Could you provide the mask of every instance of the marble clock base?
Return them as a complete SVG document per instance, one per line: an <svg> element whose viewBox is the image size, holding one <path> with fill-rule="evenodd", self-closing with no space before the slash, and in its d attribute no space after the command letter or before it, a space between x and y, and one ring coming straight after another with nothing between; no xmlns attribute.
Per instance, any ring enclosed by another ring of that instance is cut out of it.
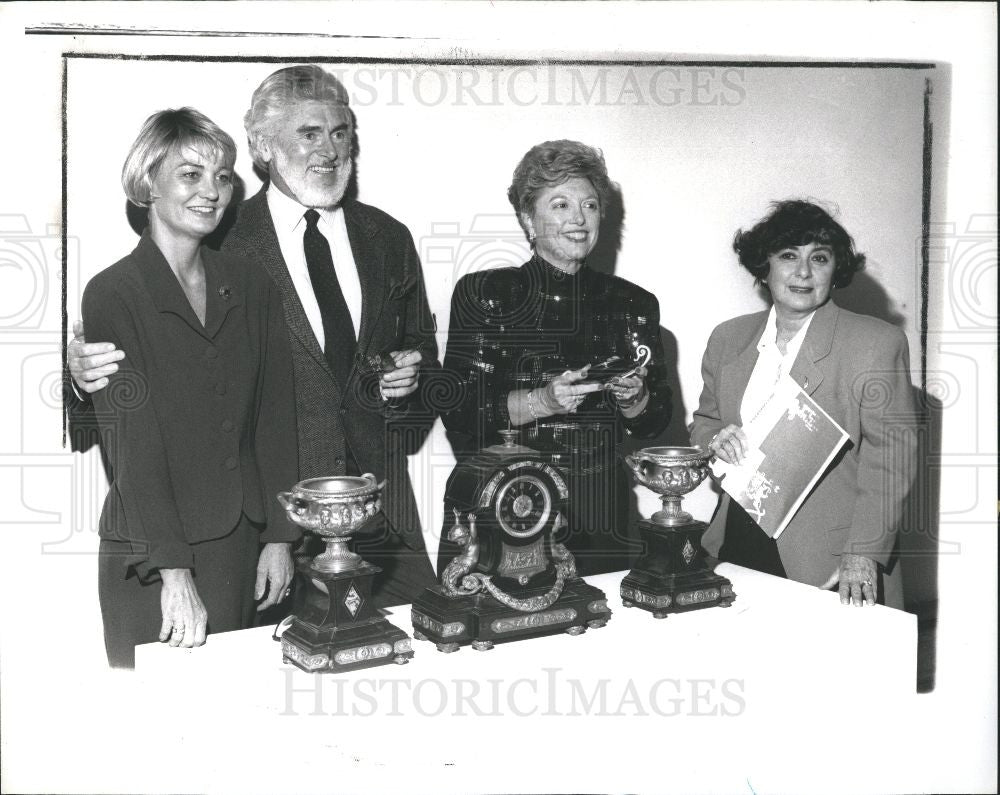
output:
<svg viewBox="0 0 1000 795"><path fill-rule="evenodd" d="M456 651L462 646L471 644L475 650L488 650L496 643L528 639L563 632L573 635L581 634L589 628L602 628L612 616L604 592L577 577L567 582L558 600L549 607L537 612L522 612L506 606L489 594L453 597L446 595L440 586L426 589L413 603L411 615L415 639L432 641L442 653ZM548 585L517 593L518 599L544 595L548 590Z"/></svg>
<svg viewBox="0 0 1000 795"><path fill-rule="evenodd" d="M646 545L646 552L620 584L620 593L625 607L638 607L652 613L655 618L664 618L671 614L716 606L729 607L736 597L729 580L713 572L707 565L705 554L700 545L701 537L707 526L704 522L693 521L681 526L668 527L641 520L638 525L641 536Z"/></svg>
<svg viewBox="0 0 1000 795"><path fill-rule="evenodd" d="M341 672L390 664L406 664L413 656L412 641L406 633L389 622L371 603L372 579L381 569L365 562L357 569L336 573L318 573L305 563L298 566L299 581L294 600L292 622L281 638L284 660L308 672Z"/></svg>

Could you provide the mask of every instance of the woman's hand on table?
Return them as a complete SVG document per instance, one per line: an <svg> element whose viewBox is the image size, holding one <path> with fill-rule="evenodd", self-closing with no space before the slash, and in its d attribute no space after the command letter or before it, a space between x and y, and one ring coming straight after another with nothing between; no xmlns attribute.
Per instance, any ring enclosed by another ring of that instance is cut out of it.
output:
<svg viewBox="0 0 1000 795"><path fill-rule="evenodd" d="M159 569L162 581L161 601L162 624L158 639L174 647L179 646L188 648L205 644L207 630L207 612L197 590L190 569L185 568Z"/></svg>
<svg viewBox="0 0 1000 795"><path fill-rule="evenodd" d="M869 558L855 554L843 553L838 569L833 573L828 581L820 587L824 590L828 590L839 583L839 593L841 604L860 606L867 604L873 605L877 604L877 579L878 573L876 563Z"/></svg>
<svg viewBox="0 0 1000 795"><path fill-rule="evenodd" d="M290 543L273 542L264 545L258 560L254 598L259 601L267 590L267 598L256 608L258 613L285 599L289 594L294 572Z"/></svg>
<svg viewBox="0 0 1000 795"><path fill-rule="evenodd" d="M741 463L749 451L749 444L746 434L740 426L731 423L718 432L710 441L708 445L709 451L725 463L736 466Z"/></svg>
<svg viewBox="0 0 1000 795"><path fill-rule="evenodd" d="M565 414L574 412L588 395L601 389L601 385L597 383L580 383L586 380L587 367L577 370L568 371L554 378L546 384L544 389L539 390L540 401L550 414Z"/></svg>

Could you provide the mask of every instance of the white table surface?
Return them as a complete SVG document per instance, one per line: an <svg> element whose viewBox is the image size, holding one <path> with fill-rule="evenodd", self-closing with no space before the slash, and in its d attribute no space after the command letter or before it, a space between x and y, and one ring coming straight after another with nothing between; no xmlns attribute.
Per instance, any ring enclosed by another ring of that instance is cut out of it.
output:
<svg viewBox="0 0 1000 795"><path fill-rule="evenodd" d="M196 705L189 715L157 724L173 741L208 749L226 739L219 759L198 768L195 791L340 791L351 788L430 791L617 791L655 787L664 791L766 792L825 789L815 766L833 758L855 760L823 771L830 792L847 783L854 762L882 747L859 736L891 712L893 721L903 720L916 686L916 617L893 609L843 607L835 594L722 563L716 571L730 578L738 597L731 609L711 608L657 620L644 610L623 608L617 589L623 573L586 578L606 592L613 614L608 626L574 637L564 634L498 645L485 653L465 647L453 654L440 653L430 642L414 642L416 656L407 666L390 665L343 674L307 674L285 663L268 627L209 636L206 646L188 651L154 643L136 648L136 690ZM388 611L396 625L411 633L408 605Z"/></svg>

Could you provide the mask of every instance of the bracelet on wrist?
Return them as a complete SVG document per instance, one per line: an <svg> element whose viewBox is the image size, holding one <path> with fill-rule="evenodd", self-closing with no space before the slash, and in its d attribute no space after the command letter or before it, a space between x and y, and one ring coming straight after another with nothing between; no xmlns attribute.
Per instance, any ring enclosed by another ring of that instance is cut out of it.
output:
<svg viewBox="0 0 1000 795"><path fill-rule="evenodd" d="M532 418L536 421L542 418L536 413L535 404L535 389L529 389L527 396L527 405L528 411Z"/></svg>

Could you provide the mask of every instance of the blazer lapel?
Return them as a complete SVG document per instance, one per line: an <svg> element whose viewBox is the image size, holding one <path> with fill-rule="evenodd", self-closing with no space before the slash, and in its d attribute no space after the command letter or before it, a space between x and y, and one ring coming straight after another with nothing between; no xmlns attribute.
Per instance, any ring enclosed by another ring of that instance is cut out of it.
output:
<svg viewBox="0 0 1000 795"><path fill-rule="evenodd" d="M378 227L362 214L352 201L344 204L345 219L349 238L362 289L362 311L360 329L358 340L358 351L363 357L369 353L373 337L383 310L385 301L385 249L379 244Z"/></svg>
<svg viewBox="0 0 1000 795"><path fill-rule="evenodd" d="M217 253L203 246L202 253L206 276L206 322L204 331L210 337L214 339L217 335L230 311L244 303L244 297Z"/></svg>
<svg viewBox="0 0 1000 795"><path fill-rule="evenodd" d="M722 366L720 375L719 410L724 421L740 424L740 405L758 357L757 347L767 323L767 311L761 314L760 324L749 337L745 346L733 360Z"/></svg>
<svg viewBox="0 0 1000 795"><path fill-rule="evenodd" d="M230 300L226 301L219 294L222 278L219 272L219 264L213 251L202 246L202 254L206 284L206 322L203 326L195 313L176 275L151 237L148 228L143 233L133 255L138 267L137 272L158 311L176 315L193 330L208 341L213 340L230 309L242 303L242 297L230 294Z"/></svg>
<svg viewBox="0 0 1000 795"><path fill-rule="evenodd" d="M835 329L840 310L830 299L826 304L818 309L813 317L799 353L791 370L790 375L802 388L809 395L813 394L823 380L824 374L816 364L830 354Z"/></svg>
<svg viewBox="0 0 1000 795"><path fill-rule="evenodd" d="M282 295L286 322L290 330L312 357L335 380L343 393L343 387L336 378L312 329L282 254L266 199L266 185L258 194L245 203L244 217L247 230L246 235L262 265L279 289Z"/></svg>

